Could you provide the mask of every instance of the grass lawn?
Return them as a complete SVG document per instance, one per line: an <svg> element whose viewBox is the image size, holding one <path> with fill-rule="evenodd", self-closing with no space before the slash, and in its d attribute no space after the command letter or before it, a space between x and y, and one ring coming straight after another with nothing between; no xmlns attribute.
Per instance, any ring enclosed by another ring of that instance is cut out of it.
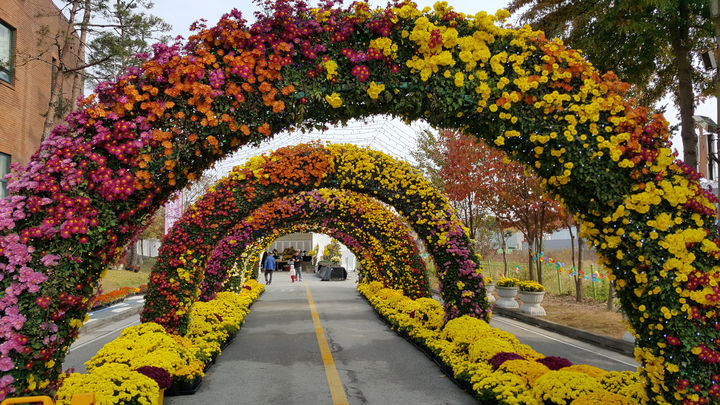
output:
<svg viewBox="0 0 720 405"><path fill-rule="evenodd" d="M626 329L623 323L621 314L616 311L608 311L605 304L590 300L585 300L580 303L575 301L575 296L562 296L546 294L542 304L548 316L539 318L563 325L614 338L621 338Z"/></svg>
<svg viewBox="0 0 720 405"><path fill-rule="evenodd" d="M106 293L124 287L137 287L148 282L148 278L152 267L156 260L156 258L148 258L143 261L143 265L141 267L141 271L137 273L125 270L108 270L107 274L101 281L102 290Z"/></svg>

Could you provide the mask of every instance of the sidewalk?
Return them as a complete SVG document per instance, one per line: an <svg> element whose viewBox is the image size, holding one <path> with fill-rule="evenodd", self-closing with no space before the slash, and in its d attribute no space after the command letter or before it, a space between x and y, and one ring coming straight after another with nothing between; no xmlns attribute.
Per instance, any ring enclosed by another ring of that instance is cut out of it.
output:
<svg viewBox="0 0 720 405"><path fill-rule="evenodd" d="M124 301L101 309L89 312L89 317L88 321L84 323L80 330L80 335L88 334L109 324L137 315L141 312L144 305L144 296L136 295L125 299Z"/></svg>

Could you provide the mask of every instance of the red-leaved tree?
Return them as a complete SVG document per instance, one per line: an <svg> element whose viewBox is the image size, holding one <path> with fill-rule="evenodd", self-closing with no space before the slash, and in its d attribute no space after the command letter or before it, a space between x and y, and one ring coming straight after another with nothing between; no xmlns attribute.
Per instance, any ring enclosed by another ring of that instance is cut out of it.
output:
<svg viewBox="0 0 720 405"><path fill-rule="evenodd" d="M507 261L505 257L505 229L514 228L521 232L528 242L528 263L531 279L536 279L533 269L533 255L543 249L543 234L553 231L561 226L564 213L560 204L545 195L539 179L531 174L526 172L519 163L511 162L504 153L457 131L441 130L439 138L445 161L439 172L442 179L444 192L464 209L463 219L473 235L474 221L482 214L489 213L495 217L500 231L505 265L505 274L507 274ZM537 262L537 280L542 282L542 266Z"/></svg>

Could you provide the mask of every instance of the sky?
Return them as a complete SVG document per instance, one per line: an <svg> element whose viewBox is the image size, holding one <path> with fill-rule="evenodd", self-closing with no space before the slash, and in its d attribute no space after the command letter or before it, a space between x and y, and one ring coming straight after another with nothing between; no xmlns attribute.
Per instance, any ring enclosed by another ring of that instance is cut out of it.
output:
<svg viewBox="0 0 720 405"><path fill-rule="evenodd" d="M278 135L275 140L266 145L251 151L243 150L217 165L224 170L236 164L241 164L246 158L255 154L259 151L264 152L287 143L295 143L316 139L321 136L334 141L354 139L355 143L372 146L406 160L412 160L406 153L412 142L413 133L426 128L421 122L408 127L399 121L378 117L368 124L354 123L345 128L332 129L324 134L314 133L307 135L295 134L284 140L285 135ZM254 12L260 9L252 0L231 1L227 0L155 0L155 7L149 11L172 25L173 29L170 35L188 37L190 24L202 18L206 19L209 27L215 25L222 15L236 8L242 12L245 19L251 22L254 21ZM508 4L508 0L447 0L458 11L471 14L481 11L492 13ZM715 98L710 98L707 102L697 107L695 114L708 116L717 122ZM659 104L667 106L666 118L671 125L679 123L678 111L674 106L671 99L667 98ZM678 134L673 139L673 148L677 149L682 157L682 145ZM420 8L433 5L436 0L415 0ZM387 0L370 0L371 7L384 7ZM398 132L400 136L392 137L393 131ZM376 133L372 133L373 128L380 128ZM352 0L345 0L345 5L350 4ZM315 1L309 0L310 5Z"/></svg>

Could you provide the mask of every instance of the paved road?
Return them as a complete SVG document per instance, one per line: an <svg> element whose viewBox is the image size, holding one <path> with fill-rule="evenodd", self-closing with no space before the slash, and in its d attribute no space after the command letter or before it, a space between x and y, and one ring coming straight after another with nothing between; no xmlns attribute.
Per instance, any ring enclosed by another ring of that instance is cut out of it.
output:
<svg viewBox="0 0 720 405"><path fill-rule="evenodd" d="M290 284L287 273L279 273L255 305L233 343L223 352L218 361L208 372L198 392L192 396L167 398L166 403L172 405L207 403L228 404L232 403L295 404L342 404L342 398L333 400L323 360L319 346L306 288L310 290L331 356L340 379L340 397L345 397L349 404L477 404L474 399L456 386L421 352L387 328L356 290L355 282L323 282L312 275L305 275L304 283Z"/></svg>
<svg viewBox="0 0 720 405"><path fill-rule="evenodd" d="M324 282L309 274L305 276L305 283L290 284L288 273L276 273L273 282L255 304L236 338L211 368L197 393L192 396L167 398L166 403L173 405L208 403L245 403L339 404L345 397L350 404L414 403L421 404L476 404L473 398L454 385L423 353L388 329L357 291L354 281ZM589 364L612 370L635 370L634 359L505 318L494 316L491 325L508 331L543 354L563 356L576 363ZM82 335L73 345L64 366L75 367L77 371L84 371L82 363L88 359L106 342L117 336L122 327L138 324L138 317L134 316L121 322L116 322ZM328 353L323 354L318 338L327 340ZM312 307L316 310L318 324L313 322ZM327 366L328 360L334 363L335 373ZM308 289L314 302L310 306ZM332 378L333 374L339 378L335 383Z"/></svg>

